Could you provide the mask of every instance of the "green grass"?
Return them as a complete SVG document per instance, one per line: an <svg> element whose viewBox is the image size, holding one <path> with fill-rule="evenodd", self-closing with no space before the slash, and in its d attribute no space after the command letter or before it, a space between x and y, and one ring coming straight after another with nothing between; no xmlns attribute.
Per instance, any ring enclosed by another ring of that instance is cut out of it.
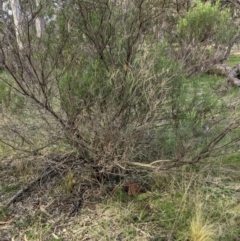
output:
<svg viewBox="0 0 240 241"><path fill-rule="evenodd" d="M228 157L223 160L224 165L225 164L232 165L236 165L240 166L240 152L239 154L235 154Z"/></svg>
<svg viewBox="0 0 240 241"><path fill-rule="evenodd" d="M96 216L89 226L79 228L79 224L85 219L87 219L88 212L84 212L74 223L73 230L81 230L82 233L88 233L90 240L118 240L114 238L122 236L123 240L166 240L167 237L176 240L208 241L213 240L227 240L232 241L237 240L239 233L238 229L240 213L233 210L239 210L239 205L235 196L230 187L226 188L215 187L214 184L208 186L205 182L205 174L209 179L210 172L200 168L200 171L196 173L182 169L182 175L169 175L168 181L165 192L157 186L151 185L155 190L126 199L123 195L119 197L118 201L115 196L106 203L97 205L95 210ZM217 176L221 181L224 177L220 172L216 175L212 176L213 180Z"/></svg>
<svg viewBox="0 0 240 241"><path fill-rule="evenodd" d="M19 184L11 184L7 185L3 184L1 188L1 190L4 194L5 193L11 192L19 190L20 186Z"/></svg>
<svg viewBox="0 0 240 241"><path fill-rule="evenodd" d="M240 63L240 55L238 54L237 56L236 54L234 55L235 54L231 55L227 61L226 60L226 64L232 67Z"/></svg>

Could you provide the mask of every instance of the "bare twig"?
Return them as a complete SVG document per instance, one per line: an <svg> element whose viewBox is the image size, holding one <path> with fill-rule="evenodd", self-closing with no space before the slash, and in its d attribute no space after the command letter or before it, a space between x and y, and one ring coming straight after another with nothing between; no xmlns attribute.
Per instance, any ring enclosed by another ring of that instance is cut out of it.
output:
<svg viewBox="0 0 240 241"><path fill-rule="evenodd" d="M167 163L171 163L174 161L172 160L157 160L153 162L148 164L144 163L136 162L127 162L126 164L140 167L158 170L162 169L163 170L167 169L166 168L166 165L165 167L163 166Z"/></svg>

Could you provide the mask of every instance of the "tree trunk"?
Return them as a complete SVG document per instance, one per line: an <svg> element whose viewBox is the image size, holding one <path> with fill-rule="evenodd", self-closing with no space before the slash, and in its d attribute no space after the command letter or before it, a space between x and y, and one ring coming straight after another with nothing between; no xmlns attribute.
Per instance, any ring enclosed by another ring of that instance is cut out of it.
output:
<svg viewBox="0 0 240 241"><path fill-rule="evenodd" d="M223 76L228 77L229 73L233 70L232 69L231 67L224 64L217 64L213 66L212 67L208 72L210 74Z"/></svg>
<svg viewBox="0 0 240 241"><path fill-rule="evenodd" d="M35 21L36 31L37 36L39 39L42 35L44 30L44 19L40 17L37 17ZM40 0L36 0L36 3L37 9L40 5Z"/></svg>
<svg viewBox="0 0 240 241"><path fill-rule="evenodd" d="M217 64L213 66L208 72L210 74L224 76L227 78L228 85L229 83L230 85L240 87L240 64L238 64L233 67L232 68L224 64Z"/></svg>
<svg viewBox="0 0 240 241"><path fill-rule="evenodd" d="M233 67L229 74L227 80L229 84L230 82L230 84L235 86L240 87L240 64L237 64L237 65Z"/></svg>
<svg viewBox="0 0 240 241"><path fill-rule="evenodd" d="M23 48L22 36L23 34L22 24L23 20L23 15L20 6L19 0L10 0L11 7L12 9L13 17L15 28L15 32L18 45L19 49L22 50Z"/></svg>

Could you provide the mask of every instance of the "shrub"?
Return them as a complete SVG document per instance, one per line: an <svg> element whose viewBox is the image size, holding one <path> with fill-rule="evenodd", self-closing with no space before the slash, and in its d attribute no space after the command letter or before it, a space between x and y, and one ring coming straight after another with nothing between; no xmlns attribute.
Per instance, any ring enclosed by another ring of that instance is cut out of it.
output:
<svg viewBox="0 0 240 241"><path fill-rule="evenodd" d="M231 20L229 9L221 9L219 1L214 4L208 2L204 3L197 1L194 7L190 9L186 16L180 18L176 27L176 33L177 35L176 40L177 44L174 48L175 57L179 58L180 62L184 65L186 72L190 75L196 73L208 71L212 65L222 61L229 54L229 50L232 46L232 40L236 32L237 28Z"/></svg>

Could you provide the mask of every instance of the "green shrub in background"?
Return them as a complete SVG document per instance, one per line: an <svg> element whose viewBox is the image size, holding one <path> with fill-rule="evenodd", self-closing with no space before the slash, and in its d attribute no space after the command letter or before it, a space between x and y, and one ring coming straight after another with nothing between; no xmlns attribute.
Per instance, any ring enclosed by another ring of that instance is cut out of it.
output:
<svg viewBox="0 0 240 241"><path fill-rule="evenodd" d="M234 26L231 26L230 17L230 13L228 9L221 10L219 1L215 4L208 3L203 3L198 0L196 2L196 6L191 9L186 16L180 19L177 25L177 34L183 41L199 43L209 39L215 43L219 43L223 44L228 43L231 38L236 30Z"/></svg>
<svg viewBox="0 0 240 241"><path fill-rule="evenodd" d="M214 4L207 2L204 3L198 0L197 0L194 6L189 10L185 16L179 19L176 28L176 37L174 43L170 48L174 49L172 57L182 64L188 77L194 74L203 73L207 71L215 64L221 62L227 58L230 52L232 45L232 41L239 28L231 19L230 13L228 9L221 9L219 1Z"/></svg>

